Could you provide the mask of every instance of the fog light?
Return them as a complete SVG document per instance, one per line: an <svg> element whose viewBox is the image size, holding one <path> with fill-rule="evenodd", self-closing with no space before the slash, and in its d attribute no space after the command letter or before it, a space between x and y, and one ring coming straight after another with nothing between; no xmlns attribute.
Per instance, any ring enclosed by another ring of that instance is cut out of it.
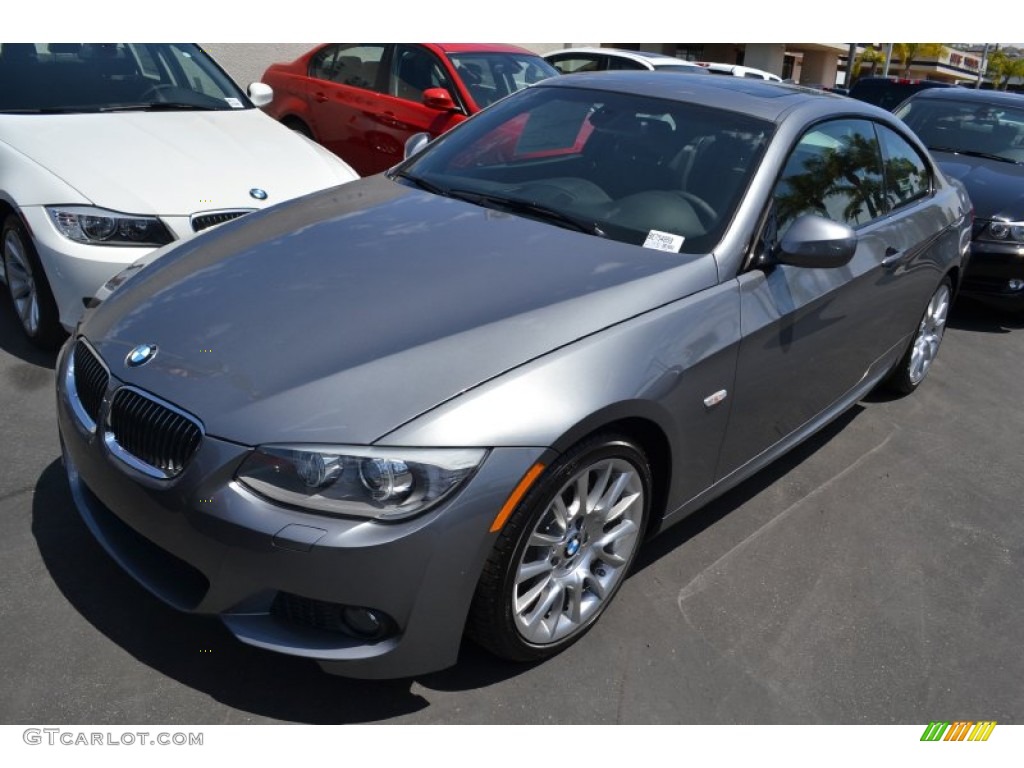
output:
<svg viewBox="0 0 1024 768"><path fill-rule="evenodd" d="M1018 279L1012 279L1008 281L1008 287L1010 291L1016 292L1024 289L1024 280Z"/></svg>
<svg viewBox="0 0 1024 768"><path fill-rule="evenodd" d="M345 607L342 612L342 621L356 634L365 638L374 638L383 634L385 627L385 620L374 611L370 609L358 607Z"/></svg>

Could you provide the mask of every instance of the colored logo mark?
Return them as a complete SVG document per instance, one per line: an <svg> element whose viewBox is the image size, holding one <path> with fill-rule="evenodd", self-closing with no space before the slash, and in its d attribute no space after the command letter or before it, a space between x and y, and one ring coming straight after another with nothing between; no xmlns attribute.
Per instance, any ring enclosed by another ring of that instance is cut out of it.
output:
<svg viewBox="0 0 1024 768"><path fill-rule="evenodd" d="M958 721L952 722L932 721L927 726L920 740L925 741L987 741L997 723L993 721Z"/></svg>

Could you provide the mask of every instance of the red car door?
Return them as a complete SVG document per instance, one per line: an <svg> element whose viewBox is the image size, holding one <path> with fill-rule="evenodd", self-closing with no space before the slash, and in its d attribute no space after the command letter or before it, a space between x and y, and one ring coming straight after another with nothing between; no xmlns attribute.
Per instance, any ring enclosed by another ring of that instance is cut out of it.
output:
<svg viewBox="0 0 1024 768"><path fill-rule="evenodd" d="M381 171L375 135L384 96L381 92L388 81L383 65L388 44L338 44L330 58L329 66L320 67L319 77L310 81L308 95L313 131L319 142L346 161L362 176Z"/></svg>
<svg viewBox="0 0 1024 768"><path fill-rule="evenodd" d="M372 159L368 164L367 174L386 170L403 159L406 140L416 133L426 132L435 137L467 118L466 109L454 82L453 76L434 53L421 46L413 44L396 44L387 61L388 69L385 92L377 97L378 110L369 118L372 125L367 131L366 140ZM448 92L452 100L453 108L440 109L424 104L424 92L438 88Z"/></svg>

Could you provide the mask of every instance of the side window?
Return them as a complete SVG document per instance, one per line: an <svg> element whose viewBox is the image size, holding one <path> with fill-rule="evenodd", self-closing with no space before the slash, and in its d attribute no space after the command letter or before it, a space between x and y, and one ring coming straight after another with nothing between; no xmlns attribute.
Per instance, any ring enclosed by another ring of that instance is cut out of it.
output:
<svg viewBox="0 0 1024 768"><path fill-rule="evenodd" d="M429 51L414 45L398 45L392 60L388 89L390 95L419 103L423 97L423 92L431 88L444 88L455 98L450 81L440 63Z"/></svg>
<svg viewBox="0 0 1024 768"><path fill-rule="evenodd" d="M323 49L311 59L309 70L310 77L350 86L377 91L378 76L385 48L385 44L337 44Z"/></svg>
<svg viewBox="0 0 1024 768"><path fill-rule="evenodd" d="M581 72L596 71L600 69L600 61L598 55L582 54L567 54L549 62L556 69L562 74L571 74Z"/></svg>
<svg viewBox="0 0 1024 768"><path fill-rule="evenodd" d="M608 59L607 69L612 70L642 70L647 69L641 63L625 58L610 56Z"/></svg>
<svg viewBox="0 0 1024 768"><path fill-rule="evenodd" d="M801 137L788 159L773 194L778 238L782 235L795 218L803 214L814 214L856 227L863 225L887 213L889 209L885 196L880 150L872 123L862 120L836 120L814 126Z"/></svg>
<svg viewBox="0 0 1024 768"><path fill-rule="evenodd" d="M883 154L886 197L891 208L897 208L911 203L928 195L931 190L931 178L927 165L916 150L901 136L885 126L880 125L876 127L880 140Z"/></svg>

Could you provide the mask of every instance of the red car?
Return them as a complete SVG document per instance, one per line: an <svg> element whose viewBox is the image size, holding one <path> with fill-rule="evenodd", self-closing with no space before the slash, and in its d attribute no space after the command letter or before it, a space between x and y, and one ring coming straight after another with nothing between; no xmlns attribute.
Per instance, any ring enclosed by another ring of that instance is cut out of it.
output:
<svg viewBox="0 0 1024 768"><path fill-rule="evenodd" d="M361 176L384 171L403 159L405 141L414 134L427 131L433 138L499 99L530 84L559 74L551 65L529 50L510 45L494 44L383 43L375 44L332 43L320 45L289 64L273 64L265 73L262 80L274 89L274 98L264 111L289 126L310 136L346 160Z"/></svg>

